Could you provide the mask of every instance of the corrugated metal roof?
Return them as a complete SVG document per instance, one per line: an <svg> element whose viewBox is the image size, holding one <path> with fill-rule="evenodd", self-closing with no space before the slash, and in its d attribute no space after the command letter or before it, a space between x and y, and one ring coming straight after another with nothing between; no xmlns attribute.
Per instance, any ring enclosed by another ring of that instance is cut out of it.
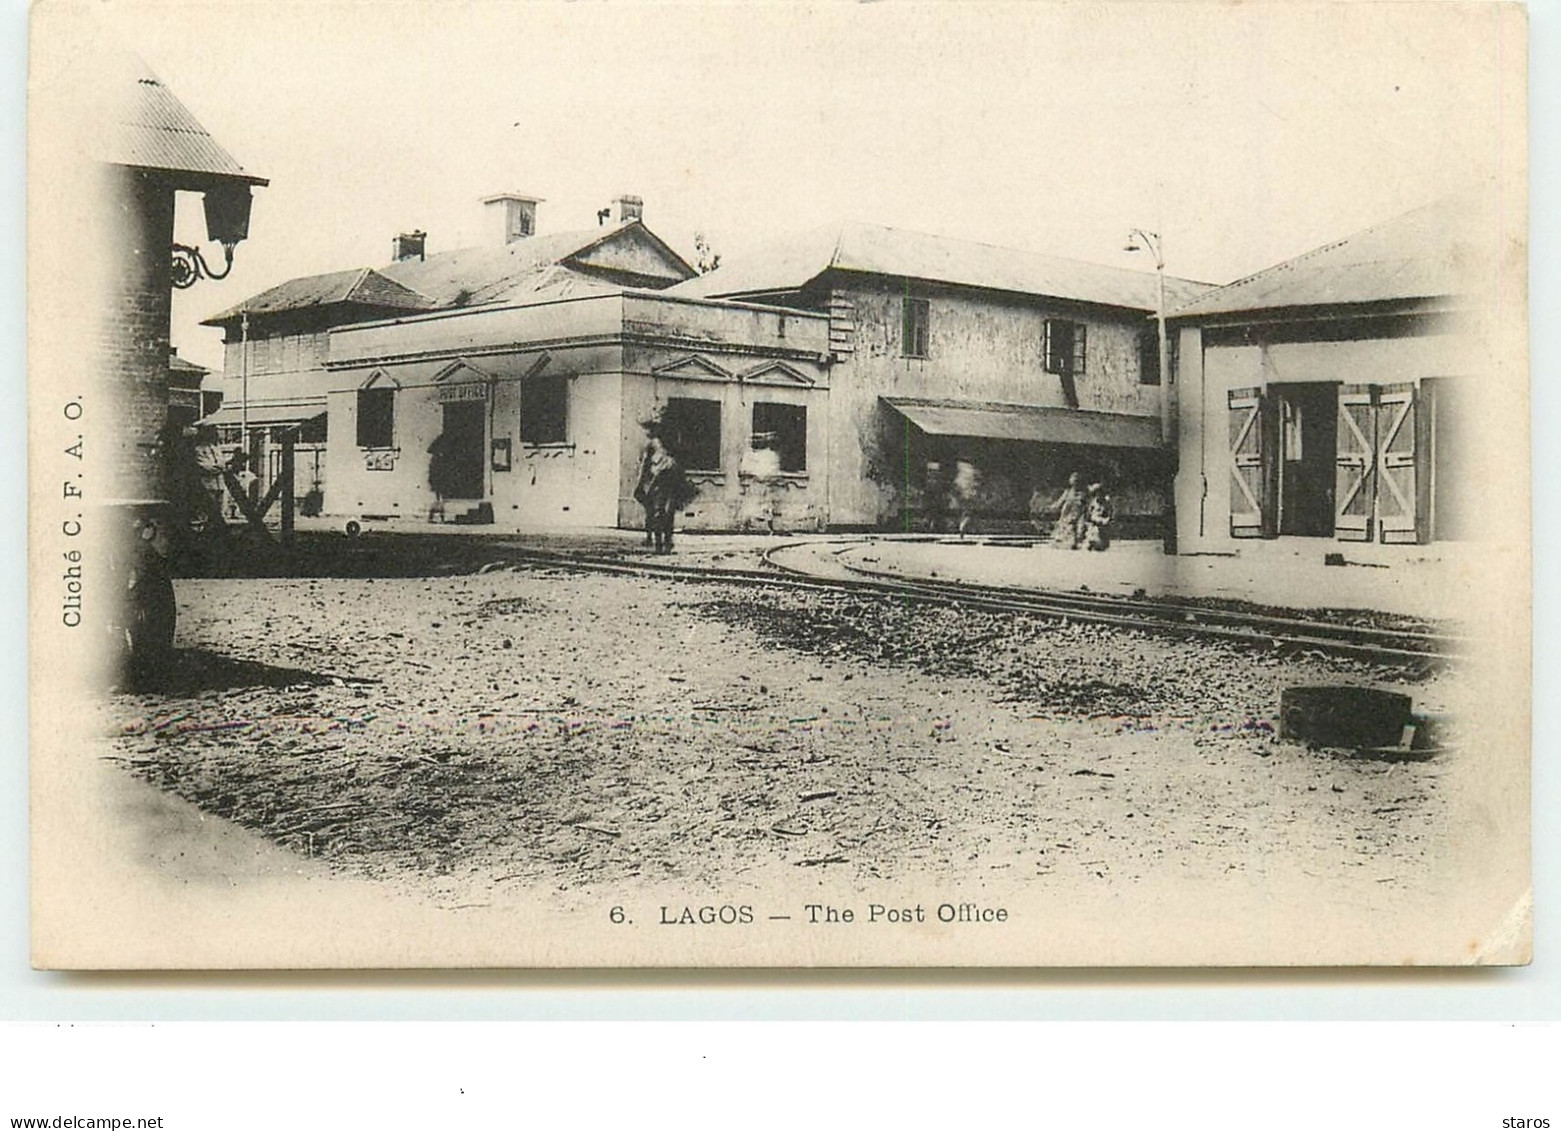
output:
<svg viewBox="0 0 1561 1131"><path fill-rule="evenodd" d="M1101 447L1153 449L1161 446L1161 424L1157 418L1065 408L986 402L883 397L883 401L927 435L948 436Z"/></svg>
<svg viewBox="0 0 1561 1131"><path fill-rule="evenodd" d="M193 376L202 376L211 372L209 368L190 361L175 354L170 354L169 369L171 374L175 373Z"/></svg>
<svg viewBox="0 0 1561 1131"><path fill-rule="evenodd" d="M533 236L500 246L477 246L428 255L424 260L409 259L393 263L381 269L386 276L428 297L436 307L473 306L509 300L534 290L541 281L536 276L626 228L626 224L610 228L569 231Z"/></svg>
<svg viewBox="0 0 1561 1131"><path fill-rule="evenodd" d="M220 325L247 313L254 315L327 306L351 302L371 307L413 310L431 310L439 304L370 268L360 268L293 279L263 292L203 321L204 325Z"/></svg>
<svg viewBox="0 0 1561 1131"><path fill-rule="evenodd" d="M1157 281L1154 273L1130 270L980 243L862 223L849 223L813 231L779 242L750 256L735 258L717 270L674 288L672 292L693 297L742 297L796 290L829 269L918 279L1148 311L1157 308ZM1209 288L1209 284L1166 276L1167 304L1186 302Z"/></svg>
<svg viewBox="0 0 1561 1131"><path fill-rule="evenodd" d="M251 425L272 425L282 423L299 423L325 415L327 411L323 403L303 404L283 404L251 401L246 414L240 405L224 403L219 409L199 422L203 424L236 425L246 421Z"/></svg>
<svg viewBox="0 0 1561 1131"><path fill-rule="evenodd" d="M99 158L113 164L240 179L263 186L267 181L246 172L166 86L133 53L108 51L102 65L113 77L99 76L112 91L104 129L100 130L97 145Z"/></svg>
<svg viewBox="0 0 1561 1131"><path fill-rule="evenodd" d="M207 325L218 325L244 314L274 313L352 301L366 305L427 311L457 307L471 307L535 297L554 298L622 292L633 289L569 267L567 261L635 226L659 247L666 247L635 220L613 226L538 235L502 245L468 247L395 262L378 269L359 269L293 279L252 297L204 321Z"/></svg>
<svg viewBox="0 0 1561 1131"><path fill-rule="evenodd" d="M1490 267L1500 245L1491 192L1472 190L1429 204L1207 293L1171 312L1171 317L1186 318L1289 307L1318 306L1435 298L1469 293L1481 285L1479 275Z"/></svg>

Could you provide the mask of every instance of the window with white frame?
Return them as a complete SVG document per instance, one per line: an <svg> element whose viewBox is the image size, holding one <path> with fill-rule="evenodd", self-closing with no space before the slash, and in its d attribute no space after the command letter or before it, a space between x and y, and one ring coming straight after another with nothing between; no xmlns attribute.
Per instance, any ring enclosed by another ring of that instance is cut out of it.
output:
<svg viewBox="0 0 1561 1131"><path fill-rule="evenodd" d="M924 358L929 357L930 323L930 302L926 298L908 295L903 298L902 319L902 354L907 357Z"/></svg>
<svg viewBox="0 0 1561 1131"><path fill-rule="evenodd" d="M1087 341L1087 326L1083 323L1065 319L1046 319L1044 325L1043 355L1045 372L1068 376L1082 375L1086 369Z"/></svg>

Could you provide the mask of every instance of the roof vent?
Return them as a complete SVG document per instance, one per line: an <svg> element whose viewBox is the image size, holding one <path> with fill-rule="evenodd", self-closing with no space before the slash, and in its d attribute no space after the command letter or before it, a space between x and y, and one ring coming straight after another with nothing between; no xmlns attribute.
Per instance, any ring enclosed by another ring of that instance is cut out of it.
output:
<svg viewBox="0 0 1561 1131"><path fill-rule="evenodd" d="M410 259L425 260L425 250L426 232L419 230L411 232L398 234L393 241L393 251L392 258L395 263Z"/></svg>
<svg viewBox="0 0 1561 1131"><path fill-rule="evenodd" d="M505 245L534 235L536 228L536 209L542 198L531 197L516 193L502 193L484 198L482 202L487 208L489 229L492 242Z"/></svg>

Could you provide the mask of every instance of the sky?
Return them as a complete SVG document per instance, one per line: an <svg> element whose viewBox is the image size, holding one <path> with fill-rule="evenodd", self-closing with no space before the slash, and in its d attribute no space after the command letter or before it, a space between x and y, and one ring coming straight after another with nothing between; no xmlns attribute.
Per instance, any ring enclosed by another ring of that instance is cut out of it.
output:
<svg viewBox="0 0 1561 1131"><path fill-rule="evenodd" d="M837 220L861 220L1121 266L1152 269L1149 259L1121 250L1132 226L1160 232L1170 273L1223 284L1503 170L1501 140L1523 127L1500 109L1521 77L1522 47L1500 37L1491 5L1105 3L965 4L341 3L115 3L102 8L117 32L248 170L268 178L231 278L177 293L172 340L189 359L220 366L220 337L198 320L291 276L386 263L395 233L424 228L431 252L482 242L480 197L505 190L540 196L539 231L585 228L619 192L643 196L646 224L690 258L696 231L730 262L762 244ZM202 240L199 200L181 202L180 239Z"/></svg>

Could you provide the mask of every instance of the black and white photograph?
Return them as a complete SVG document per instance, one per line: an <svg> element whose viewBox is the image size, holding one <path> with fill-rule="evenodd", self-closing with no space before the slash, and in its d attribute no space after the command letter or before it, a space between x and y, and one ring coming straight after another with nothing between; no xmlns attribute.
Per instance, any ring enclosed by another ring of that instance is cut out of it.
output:
<svg viewBox="0 0 1561 1131"><path fill-rule="evenodd" d="M1530 529L1526 14L1502 3L436 4L45 1L33 8L28 83L28 491L32 960L39 969L1459 966L1530 961Z"/></svg>

